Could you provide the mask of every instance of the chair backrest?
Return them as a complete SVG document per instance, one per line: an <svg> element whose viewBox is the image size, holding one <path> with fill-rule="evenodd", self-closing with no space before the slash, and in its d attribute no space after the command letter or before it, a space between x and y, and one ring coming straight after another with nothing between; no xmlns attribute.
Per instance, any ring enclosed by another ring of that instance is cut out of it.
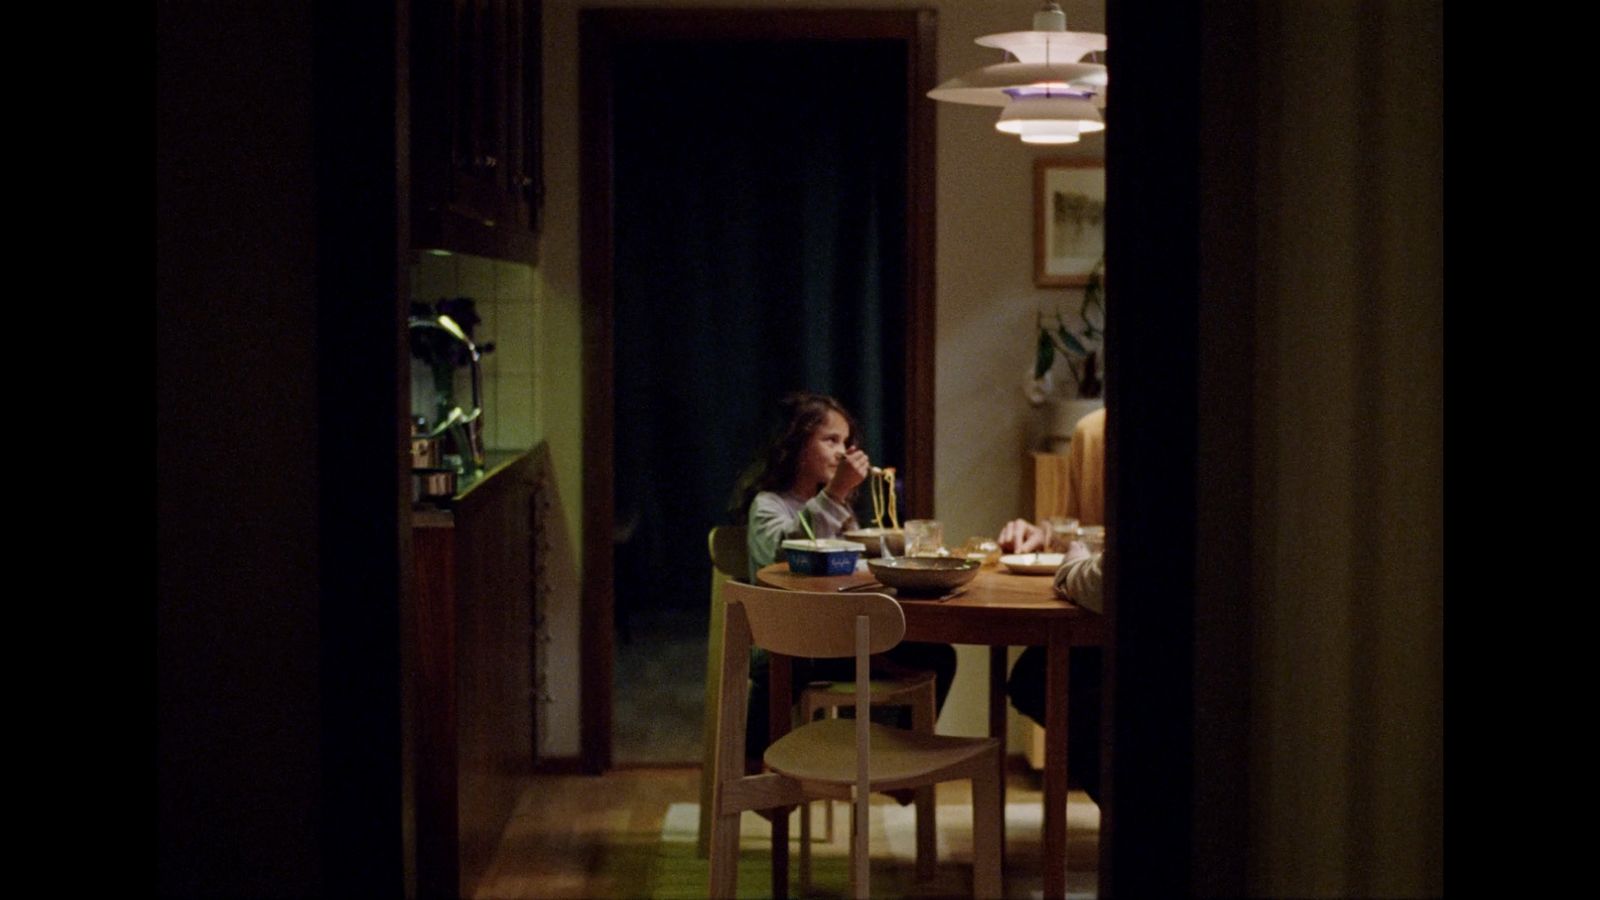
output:
<svg viewBox="0 0 1600 900"><path fill-rule="evenodd" d="M900 643L906 631L903 610L894 599L884 594L790 591L731 582L724 586L726 602L743 604L750 630L751 642L770 651L792 656L819 658L851 657L856 654L855 631L857 616L869 618L869 653L880 653Z"/></svg>
<svg viewBox="0 0 1600 900"><path fill-rule="evenodd" d="M869 657L898 645L905 633L904 613L897 602L885 594L787 591L732 581L723 584L725 601L723 651L717 720L716 774L712 803L725 827L738 834L737 812L742 809L771 807L785 801L783 779L743 785L745 742L747 727L763 728L764 724L745 722L750 644L784 655L819 658L854 657L855 665L854 777L853 782L856 821L865 825L870 784ZM711 878L713 896L732 895L737 876L737 837L732 852L713 860ZM855 832L851 883L857 897L867 897L867 835L864 827ZM786 785L800 799L805 795L796 782Z"/></svg>
<svg viewBox="0 0 1600 900"><path fill-rule="evenodd" d="M703 857L709 851L710 817L708 813L712 809L715 754L717 743L717 710L723 670L725 603L722 594L724 587L734 581L744 581L750 577L748 561L747 525L713 527L708 534L708 549L713 568L710 580L710 597L705 688L705 717L703 729L703 759L700 799L701 816L697 841L697 853Z"/></svg>
<svg viewBox="0 0 1600 900"><path fill-rule="evenodd" d="M714 568L725 575L738 579L745 579L749 577L749 570L747 539L747 525L714 527L710 532L708 540L710 557Z"/></svg>

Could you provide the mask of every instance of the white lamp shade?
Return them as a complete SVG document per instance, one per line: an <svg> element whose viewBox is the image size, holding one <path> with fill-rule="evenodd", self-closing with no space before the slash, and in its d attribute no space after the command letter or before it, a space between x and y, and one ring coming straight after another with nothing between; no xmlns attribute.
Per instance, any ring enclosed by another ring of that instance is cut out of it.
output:
<svg viewBox="0 0 1600 900"><path fill-rule="evenodd" d="M985 35L974 40L978 45L1000 49L1008 52L1023 63L1047 63L1076 62L1089 53L1107 50L1106 35L1097 33L1062 31L1044 31L1034 30Z"/></svg>
<svg viewBox="0 0 1600 900"><path fill-rule="evenodd" d="M976 69L944 82L926 94L935 101L1004 107L995 129L1019 136L1025 143L1060 144L1077 142L1084 133L1102 131L1106 126L1098 110L1104 107L1108 76L1105 64L1080 62L1086 55L1107 49L1105 34L1066 31L1066 18L1058 3L1050 2L1033 16L1033 30L987 35L976 39L977 45L1004 50L1014 60Z"/></svg>
<svg viewBox="0 0 1600 900"><path fill-rule="evenodd" d="M1061 134L1079 135L1103 130L1105 126L1093 104L1086 99L1074 96L1021 96L1013 100L1002 112L996 126L997 130L1007 133L1020 135Z"/></svg>
<svg viewBox="0 0 1600 900"><path fill-rule="evenodd" d="M1076 143L1081 139L1077 133L1038 133L1036 134L1023 134L1019 136L1022 143L1031 144L1039 144L1058 145Z"/></svg>
<svg viewBox="0 0 1600 900"><path fill-rule="evenodd" d="M1098 94L1109 82L1106 66L1094 63L1062 62L1048 64L1024 62L1011 62L991 65L962 74L943 83L927 93L933 100L980 105L1007 106L1012 100L1006 90L1058 88Z"/></svg>

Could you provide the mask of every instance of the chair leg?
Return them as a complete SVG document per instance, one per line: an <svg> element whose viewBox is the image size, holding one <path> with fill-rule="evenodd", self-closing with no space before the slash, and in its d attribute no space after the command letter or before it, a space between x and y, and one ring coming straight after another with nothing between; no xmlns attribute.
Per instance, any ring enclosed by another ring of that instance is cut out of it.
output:
<svg viewBox="0 0 1600 900"><path fill-rule="evenodd" d="M800 804L800 830L799 837L800 849L798 863L799 892L802 896L808 894L811 888L811 878L812 802L808 801ZM807 724L813 721L817 708L808 695L803 701L801 713L801 722Z"/></svg>
<svg viewBox="0 0 1600 900"><path fill-rule="evenodd" d="M934 877L937 864L937 828L935 810L935 794L932 785L916 789L914 798L916 827L916 850L915 877L918 882L926 882Z"/></svg>
<svg viewBox="0 0 1600 900"><path fill-rule="evenodd" d="M798 878L800 896L809 895L811 888L811 818L812 807L810 801L799 805L800 817L799 856L798 861L799 874Z"/></svg>
<svg viewBox="0 0 1600 900"><path fill-rule="evenodd" d="M916 854L915 877L918 882L926 882L934 877L937 865L937 831L935 797L935 789L932 784L916 789L914 797L916 828ZM913 706L913 731L929 734L934 733L937 712L933 687L930 682L927 692Z"/></svg>
<svg viewBox="0 0 1600 900"><path fill-rule="evenodd" d="M708 896L715 898L730 898L736 895L740 829L740 813L715 816L712 822L710 846L710 869Z"/></svg>
<svg viewBox="0 0 1600 900"><path fill-rule="evenodd" d="M1000 788L1001 778L999 762L992 757L980 763L980 768L972 777L973 809L973 893L976 898L998 898L1003 896L1001 838L1004 825Z"/></svg>
<svg viewBox="0 0 1600 900"><path fill-rule="evenodd" d="M834 810L834 802L830 799L825 799L821 801L824 805L825 840L831 845L835 839ZM831 707L826 711L829 718L837 718L837 707Z"/></svg>
<svg viewBox="0 0 1600 900"><path fill-rule="evenodd" d="M711 831L710 814L715 776L716 716L721 669L722 643L724 620L724 607L720 595L720 587L726 577L713 570L708 634L702 764L699 795L700 817L697 827L696 855L701 858L708 857Z"/></svg>
<svg viewBox="0 0 1600 900"><path fill-rule="evenodd" d="M851 840L851 894L858 900L867 900L870 895L869 856L868 838L869 830L868 799L866 793L860 793L852 803Z"/></svg>
<svg viewBox="0 0 1600 900"><path fill-rule="evenodd" d="M802 711L802 721L809 723L814 717L816 712L820 710L826 718L837 718L837 706L817 706L808 695L804 700ZM831 845L835 839L833 802L827 798L819 801L822 805L824 814L824 840ZM811 804L807 802L802 820L802 841L808 841L811 833L810 815L811 811ZM809 884L809 872L802 867L801 877L803 886Z"/></svg>

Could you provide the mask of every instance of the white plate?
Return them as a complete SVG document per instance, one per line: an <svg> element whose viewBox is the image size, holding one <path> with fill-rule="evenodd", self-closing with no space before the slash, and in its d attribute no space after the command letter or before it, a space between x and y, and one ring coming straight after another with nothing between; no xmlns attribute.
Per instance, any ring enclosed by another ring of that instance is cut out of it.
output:
<svg viewBox="0 0 1600 900"><path fill-rule="evenodd" d="M1060 567L1064 558L1063 553L1026 553L1000 556L1000 563L1011 571L1019 574L1042 575L1053 575Z"/></svg>

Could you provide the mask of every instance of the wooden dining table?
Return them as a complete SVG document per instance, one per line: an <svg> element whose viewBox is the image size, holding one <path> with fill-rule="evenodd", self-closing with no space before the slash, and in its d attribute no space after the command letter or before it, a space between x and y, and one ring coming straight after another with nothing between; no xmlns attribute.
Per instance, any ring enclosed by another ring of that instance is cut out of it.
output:
<svg viewBox="0 0 1600 900"><path fill-rule="evenodd" d="M1099 646L1103 641L1103 616L1057 597L1050 576L1016 574L1001 568L984 567L969 584L942 598L897 597L905 616L907 641L986 645L990 647L989 733L1005 746L1007 646L1038 645L1047 647L1043 833L1042 839L1044 898L1066 897L1067 736L1069 675L1068 654L1073 646ZM864 567L848 575L810 576L791 573L785 561L759 569L757 583L781 589L831 592L867 586L876 580ZM792 660L772 653L770 673L769 731L774 741L790 730L792 711ZM788 815L773 816L773 897L787 896ZM882 592L895 595L896 591L882 587Z"/></svg>

